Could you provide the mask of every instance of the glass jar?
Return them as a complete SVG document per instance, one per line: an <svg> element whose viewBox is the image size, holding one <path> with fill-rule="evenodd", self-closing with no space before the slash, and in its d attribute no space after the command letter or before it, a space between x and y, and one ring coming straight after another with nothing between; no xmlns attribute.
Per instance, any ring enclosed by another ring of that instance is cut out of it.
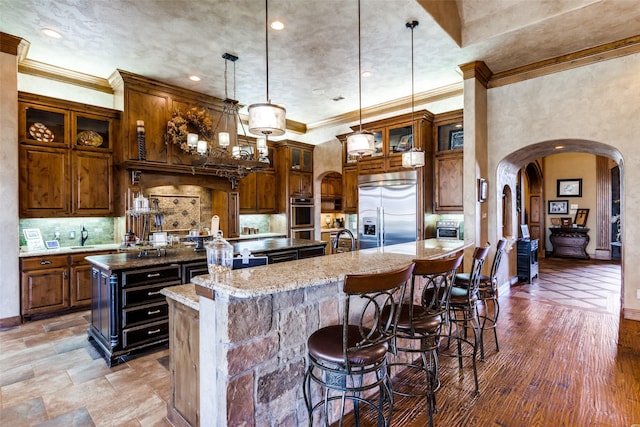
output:
<svg viewBox="0 0 640 427"><path fill-rule="evenodd" d="M232 270L233 250L233 246L224 239L222 231L218 231L215 238L210 242L206 246L208 270L212 278L217 278L220 274L227 273Z"/></svg>

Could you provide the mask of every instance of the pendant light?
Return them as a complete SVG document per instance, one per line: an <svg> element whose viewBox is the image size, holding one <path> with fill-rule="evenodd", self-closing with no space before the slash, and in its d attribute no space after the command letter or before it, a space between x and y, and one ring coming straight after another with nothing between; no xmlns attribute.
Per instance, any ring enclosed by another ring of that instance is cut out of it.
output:
<svg viewBox="0 0 640 427"><path fill-rule="evenodd" d="M414 29L419 25L419 21L411 21L406 23L406 28L411 29L411 126L413 145L410 150L403 152L402 157L402 166L405 167L415 168L424 166L425 162L424 152L415 148L414 115L414 36Z"/></svg>
<svg viewBox="0 0 640 427"><path fill-rule="evenodd" d="M254 134L263 136L279 136L284 134L286 129L286 111L284 107L280 105L272 104L269 95L269 70L268 47L268 0L265 0L265 28L266 50L266 103L259 103L253 104L248 107L249 120L249 131Z"/></svg>
<svg viewBox="0 0 640 427"><path fill-rule="evenodd" d="M347 153L350 155L356 155L360 157L371 154L375 152L374 143L374 134L371 132L362 130L362 83L361 60L361 15L360 0L358 0L358 65L359 87L359 131L353 133L347 136Z"/></svg>

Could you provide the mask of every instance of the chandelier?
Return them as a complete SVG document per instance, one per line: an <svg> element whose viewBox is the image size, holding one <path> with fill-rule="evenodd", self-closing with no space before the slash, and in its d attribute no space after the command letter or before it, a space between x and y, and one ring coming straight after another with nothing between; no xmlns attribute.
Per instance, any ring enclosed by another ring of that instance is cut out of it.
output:
<svg viewBox="0 0 640 427"><path fill-rule="evenodd" d="M239 57L228 53L222 55L225 61L225 97L222 108L222 112L214 127L206 109L194 107L187 111L184 115L179 111L174 112L172 120L168 124L167 137L169 141L179 145L181 149L195 157L192 161L193 173L196 167L202 167L212 172L216 175L227 179L231 182L232 189L236 189L240 179L257 170L267 167L269 163L266 141L258 141L254 146L247 137L244 126L240 118L238 101L229 97L227 91L227 65L230 60L234 65L234 97L235 95L235 63ZM243 140L236 130L239 123L242 128ZM235 137L231 137L230 130Z"/></svg>

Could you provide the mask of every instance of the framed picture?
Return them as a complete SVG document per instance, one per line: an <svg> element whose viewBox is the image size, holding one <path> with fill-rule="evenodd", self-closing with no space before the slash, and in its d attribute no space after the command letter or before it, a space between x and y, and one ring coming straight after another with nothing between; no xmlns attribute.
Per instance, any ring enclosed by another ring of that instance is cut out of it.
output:
<svg viewBox="0 0 640 427"><path fill-rule="evenodd" d="M561 227L565 228L572 227L572 219L569 217L561 217Z"/></svg>
<svg viewBox="0 0 640 427"><path fill-rule="evenodd" d="M587 218L589 213L589 209L577 209L575 217L574 222L578 227L584 227L586 226Z"/></svg>
<svg viewBox="0 0 640 427"><path fill-rule="evenodd" d="M485 179L483 178L479 178L478 181L478 201L481 202L485 202L487 198L487 183Z"/></svg>
<svg viewBox="0 0 640 427"><path fill-rule="evenodd" d="M464 144L464 130L462 129L454 129L449 132L449 149L456 149L463 148Z"/></svg>
<svg viewBox="0 0 640 427"><path fill-rule="evenodd" d="M576 179L557 179L557 197L582 197L582 179Z"/></svg>
<svg viewBox="0 0 640 427"><path fill-rule="evenodd" d="M548 214L552 215L555 214L565 214L565 215L569 213L569 200L548 200Z"/></svg>

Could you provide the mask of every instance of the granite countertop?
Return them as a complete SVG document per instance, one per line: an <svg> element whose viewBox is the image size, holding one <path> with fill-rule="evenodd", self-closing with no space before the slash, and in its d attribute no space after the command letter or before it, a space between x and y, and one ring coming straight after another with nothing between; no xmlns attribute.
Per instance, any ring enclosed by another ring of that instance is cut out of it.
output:
<svg viewBox="0 0 640 427"><path fill-rule="evenodd" d="M211 289L215 293L220 293L239 298L250 298L326 284L332 282L343 280L346 274L373 273L388 271L407 265L414 259L436 259L473 245L470 241L436 239L429 239L421 241L335 254L264 266L231 271L223 277L212 278L208 275L193 277L192 282L200 286Z"/></svg>
<svg viewBox="0 0 640 427"><path fill-rule="evenodd" d="M88 256L87 260L103 269L112 270L118 270L176 263L182 263L201 260L206 260L206 250L196 251L192 248L168 248L159 250L161 256L156 256L158 250L150 248L147 255L139 257L139 251L135 250L115 254ZM326 245L325 241L283 238L271 238L259 240L240 242L230 242L234 248L234 255L239 255L243 249L247 248L253 254L261 254L284 250Z"/></svg>
<svg viewBox="0 0 640 427"><path fill-rule="evenodd" d="M120 243L111 243L109 244L90 244L83 246L62 247L58 249L45 249L33 251L29 251L21 249L19 255L19 257L45 256L61 255L82 253L104 251L114 251L120 248Z"/></svg>
<svg viewBox="0 0 640 427"><path fill-rule="evenodd" d="M193 308L194 310L199 311L199 297L196 293L194 284L190 283L189 284L167 287L162 289L161 293L166 296L189 307Z"/></svg>

